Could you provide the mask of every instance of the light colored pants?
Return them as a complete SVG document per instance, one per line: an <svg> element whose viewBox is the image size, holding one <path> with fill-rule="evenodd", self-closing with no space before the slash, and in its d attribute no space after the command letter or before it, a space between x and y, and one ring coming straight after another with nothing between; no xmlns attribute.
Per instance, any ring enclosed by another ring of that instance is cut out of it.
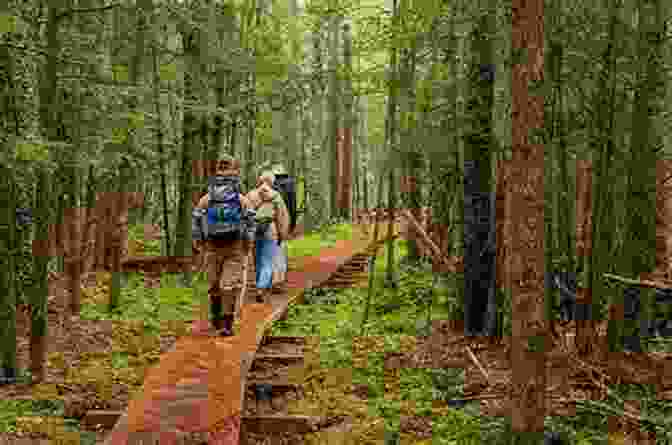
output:
<svg viewBox="0 0 672 445"><path fill-rule="evenodd" d="M273 258L273 279L272 281L274 285L284 282L286 280L287 266L287 243L285 242L281 247L276 244L275 248L275 252Z"/></svg>
<svg viewBox="0 0 672 445"><path fill-rule="evenodd" d="M255 239L256 257L256 285L257 289L268 289L272 287L273 271L273 262L277 246L277 241L270 239Z"/></svg>

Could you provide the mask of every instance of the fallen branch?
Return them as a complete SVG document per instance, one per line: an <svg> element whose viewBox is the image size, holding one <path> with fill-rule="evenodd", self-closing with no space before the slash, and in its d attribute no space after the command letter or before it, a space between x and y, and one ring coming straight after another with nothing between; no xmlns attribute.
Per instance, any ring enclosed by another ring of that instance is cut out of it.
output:
<svg viewBox="0 0 672 445"><path fill-rule="evenodd" d="M644 280L638 280L621 277L613 274L605 273L602 277L623 283L643 287L655 288L662 289L666 289L672 287L672 282L664 282Z"/></svg>
<svg viewBox="0 0 672 445"><path fill-rule="evenodd" d="M470 358L478 368L489 384L489 375L478 359L472 351L470 347L467 345L465 345L466 350Z"/></svg>
<svg viewBox="0 0 672 445"><path fill-rule="evenodd" d="M449 266L451 265L447 257L443 255L440 248L436 244L421 226L417 220L412 213L408 209L404 209L402 214L410 221L413 227L424 239L424 240L431 248L435 257L439 258L441 262Z"/></svg>
<svg viewBox="0 0 672 445"><path fill-rule="evenodd" d="M248 285L247 284L247 278L248 272L251 253L252 252L251 248L248 248L243 261L242 269L242 279L241 290L235 305L234 319L234 323L238 326L240 322L242 307Z"/></svg>

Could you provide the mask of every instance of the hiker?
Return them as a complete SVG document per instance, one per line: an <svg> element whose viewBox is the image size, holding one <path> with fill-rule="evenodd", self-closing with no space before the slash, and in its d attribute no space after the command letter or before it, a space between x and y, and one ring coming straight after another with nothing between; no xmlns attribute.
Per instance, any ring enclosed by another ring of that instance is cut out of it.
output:
<svg viewBox="0 0 672 445"><path fill-rule="evenodd" d="M274 189L280 193L288 209L290 219L289 232L295 233L298 217L295 179L289 175L284 166L278 163L274 165L272 171L275 176ZM278 245L277 256L274 257L274 283L278 283L278 290L281 290L286 280L286 274L288 266L288 247L287 243L282 243Z"/></svg>
<svg viewBox="0 0 672 445"><path fill-rule="evenodd" d="M273 257L277 252L277 247L282 241L287 239L289 227L289 215L281 195L272 188L276 176L270 171L264 171L257 180L257 188L246 195L249 207L256 211L256 224L258 228L255 241L256 277L256 284L257 290L256 301L260 303L268 302L272 288L273 270Z"/></svg>
<svg viewBox="0 0 672 445"><path fill-rule="evenodd" d="M272 172L275 176L275 180L272 187L281 194L288 210L290 219L289 230L290 233L294 232L297 222L297 211L296 190L296 186L294 178L290 176L283 165L278 163L272 166Z"/></svg>
<svg viewBox="0 0 672 445"><path fill-rule="evenodd" d="M243 267L242 260L245 256L247 245L243 238L243 223L245 210L250 207L247 200L241 193L240 186L240 163L235 159L228 157L218 162L215 176L209 178L208 193L201 197L195 210L202 209L205 222L202 226L205 255L204 261L208 277L208 292L212 317L212 322L216 330L225 336L233 335L233 329L235 305L235 297L232 291L236 276L227 276L227 285L220 284L225 263L235 258L239 258Z"/></svg>

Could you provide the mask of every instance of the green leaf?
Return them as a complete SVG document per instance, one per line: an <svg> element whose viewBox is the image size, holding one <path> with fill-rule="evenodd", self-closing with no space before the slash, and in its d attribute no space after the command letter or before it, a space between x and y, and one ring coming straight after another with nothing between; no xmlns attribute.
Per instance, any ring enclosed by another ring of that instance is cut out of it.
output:
<svg viewBox="0 0 672 445"><path fill-rule="evenodd" d="M112 65L112 71L114 80L118 82L128 82L129 78L128 68L126 65L114 64L116 65Z"/></svg>
<svg viewBox="0 0 672 445"><path fill-rule="evenodd" d="M26 161L44 161L48 160L49 156L49 151L45 144L34 143L32 142L22 141L15 144L15 156L17 160Z"/></svg>
<svg viewBox="0 0 672 445"><path fill-rule="evenodd" d="M17 29L17 18L15 15L4 13L0 14L0 35L8 34L11 33L15 33Z"/></svg>
<svg viewBox="0 0 672 445"><path fill-rule="evenodd" d="M161 64L159 71L159 76L162 81L176 81L177 77L177 67L173 62L168 64Z"/></svg>
<svg viewBox="0 0 672 445"><path fill-rule="evenodd" d="M127 115L129 123L130 124L132 128L143 128L144 126L144 113L140 112L129 112Z"/></svg>
<svg viewBox="0 0 672 445"><path fill-rule="evenodd" d="M128 136L128 129L126 128L113 128L112 131L112 136L110 140L111 143L116 144L122 145L126 143Z"/></svg>

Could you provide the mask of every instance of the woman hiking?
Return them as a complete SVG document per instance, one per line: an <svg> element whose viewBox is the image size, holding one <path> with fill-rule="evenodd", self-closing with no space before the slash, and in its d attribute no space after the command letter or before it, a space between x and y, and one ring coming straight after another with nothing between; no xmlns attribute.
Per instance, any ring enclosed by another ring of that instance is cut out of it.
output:
<svg viewBox="0 0 672 445"><path fill-rule="evenodd" d="M269 303L273 280L273 260L278 250L278 246L282 241L287 239L289 230L289 213L281 195L272 188L276 176L270 171L264 171L257 180L257 188L251 191L246 197L249 208L256 211L257 234L255 243L257 302L262 303Z"/></svg>

